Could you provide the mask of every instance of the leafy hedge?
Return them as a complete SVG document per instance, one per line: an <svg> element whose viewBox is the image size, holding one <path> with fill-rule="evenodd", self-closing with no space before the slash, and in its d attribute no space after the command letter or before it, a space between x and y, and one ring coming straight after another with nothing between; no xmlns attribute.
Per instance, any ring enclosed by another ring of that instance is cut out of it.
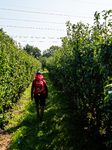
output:
<svg viewBox="0 0 112 150"><path fill-rule="evenodd" d="M10 37L1 30L0 31L0 127L4 127L3 126L6 121L7 115L7 113L4 113L13 106L13 103L17 102L17 101L21 94L25 89L31 82L34 77L35 72L41 67L41 63L36 59L32 56L30 55L13 41Z"/></svg>
<svg viewBox="0 0 112 150"><path fill-rule="evenodd" d="M74 106L75 110L75 114L77 112L80 117L80 119L83 118L82 126L87 128L90 133L90 136L96 140L104 133L105 141L108 148L112 148L112 137L111 139L112 131L112 96L110 82L111 84L112 68L112 27L110 18L112 11L111 10L107 11L103 11L102 14L104 21L101 25L100 22L100 18L101 14L95 11L94 18L94 24L90 29L89 24L86 25L80 22L73 25L69 22L66 23L67 27L67 37L62 38L62 48L54 53L53 56L48 59L47 64L47 68L54 79L58 86L62 86L63 89L71 102Z"/></svg>

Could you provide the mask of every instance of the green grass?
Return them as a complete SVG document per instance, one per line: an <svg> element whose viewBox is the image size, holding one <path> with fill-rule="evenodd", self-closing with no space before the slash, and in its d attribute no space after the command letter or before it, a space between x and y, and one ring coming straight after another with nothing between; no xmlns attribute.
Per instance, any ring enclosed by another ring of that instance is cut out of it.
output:
<svg viewBox="0 0 112 150"><path fill-rule="evenodd" d="M12 133L12 140L10 148L7 150L89 150L89 149L93 150L97 150L97 146L91 146L91 143L88 143L85 139L85 134L82 130L80 125L75 117L75 115L69 115L71 114L69 110L66 102L66 98L63 93L63 92L58 91L56 87L53 86L53 82L52 78L49 77L48 71L45 70L46 71L42 72L43 75L48 85L48 98L46 101L46 103L44 115L44 120L41 124L40 122L37 118L35 106L35 102L30 100L31 84L29 87L23 94L23 95L20 100L18 105L15 107L15 111L13 113L13 117L9 122L5 129L10 132L11 135ZM20 139L21 139L21 143L18 143Z"/></svg>

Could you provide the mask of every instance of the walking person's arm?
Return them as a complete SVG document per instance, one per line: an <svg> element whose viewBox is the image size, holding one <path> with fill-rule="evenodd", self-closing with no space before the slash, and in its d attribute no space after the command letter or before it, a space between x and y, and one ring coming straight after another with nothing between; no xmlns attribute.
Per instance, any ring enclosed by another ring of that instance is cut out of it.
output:
<svg viewBox="0 0 112 150"><path fill-rule="evenodd" d="M46 100L48 97L48 88L49 87L45 86L46 92Z"/></svg>
<svg viewBox="0 0 112 150"><path fill-rule="evenodd" d="M33 102L33 92L34 86L34 82L32 82L31 91L31 99Z"/></svg>
<svg viewBox="0 0 112 150"><path fill-rule="evenodd" d="M48 97L48 87L46 81L44 79L44 87L46 95L46 100Z"/></svg>

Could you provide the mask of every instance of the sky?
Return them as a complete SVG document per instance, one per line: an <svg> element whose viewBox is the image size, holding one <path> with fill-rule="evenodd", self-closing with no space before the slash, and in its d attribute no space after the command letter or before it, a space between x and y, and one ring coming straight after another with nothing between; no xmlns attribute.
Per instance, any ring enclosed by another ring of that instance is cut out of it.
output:
<svg viewBox="0 0 112 150"><path fill-rule="evenodd" d="M67 36L66 27L66 22L69 21L73 24L76 24L81 21L85 24L89 23L91 27L92 26L94 21L94 14L97 10L100 14L103 10L107 10L112 9L112 0L59 0L9 0L0 0L0 28L3 28L4 33L5 32L11 37L18 43L20 43L22 47L23 47L28 44L32 46L37 47L41 50L41 54L45 50L49 49L52 45L57 46L61 46L62 44L61 39L59 38Z"/></svg>

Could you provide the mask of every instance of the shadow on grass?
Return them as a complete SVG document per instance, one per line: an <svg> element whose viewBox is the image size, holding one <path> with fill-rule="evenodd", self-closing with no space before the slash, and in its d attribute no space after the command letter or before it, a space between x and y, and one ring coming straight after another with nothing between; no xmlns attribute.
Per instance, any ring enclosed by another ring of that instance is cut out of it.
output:
<svg viewBox="0 0 112 150"><path fill-rule="evenodd" d="M48 98L46 101L45 111L44 116L44 120L41 124L40 122L36 117L35 103L30 101L26 107L26 111L23 113L19 126L13 127L15 128L10 128L10 132L14 132L11 146L10 146L9 150L60 150L92 150L96 150L100 148L97 145L95 146L87 141L86 142L85 134L86 134L83 130L81 126L81 123L76 120L75 117L71 116L69 111L68 110L66 102L66 98L63 93L59 92L53 85L52 79L48 76L48 72L44 70L43 75L48 85L48 92L49 90ZM20 143L19 142L18 144L19 140L21 140Z"/></svg>

